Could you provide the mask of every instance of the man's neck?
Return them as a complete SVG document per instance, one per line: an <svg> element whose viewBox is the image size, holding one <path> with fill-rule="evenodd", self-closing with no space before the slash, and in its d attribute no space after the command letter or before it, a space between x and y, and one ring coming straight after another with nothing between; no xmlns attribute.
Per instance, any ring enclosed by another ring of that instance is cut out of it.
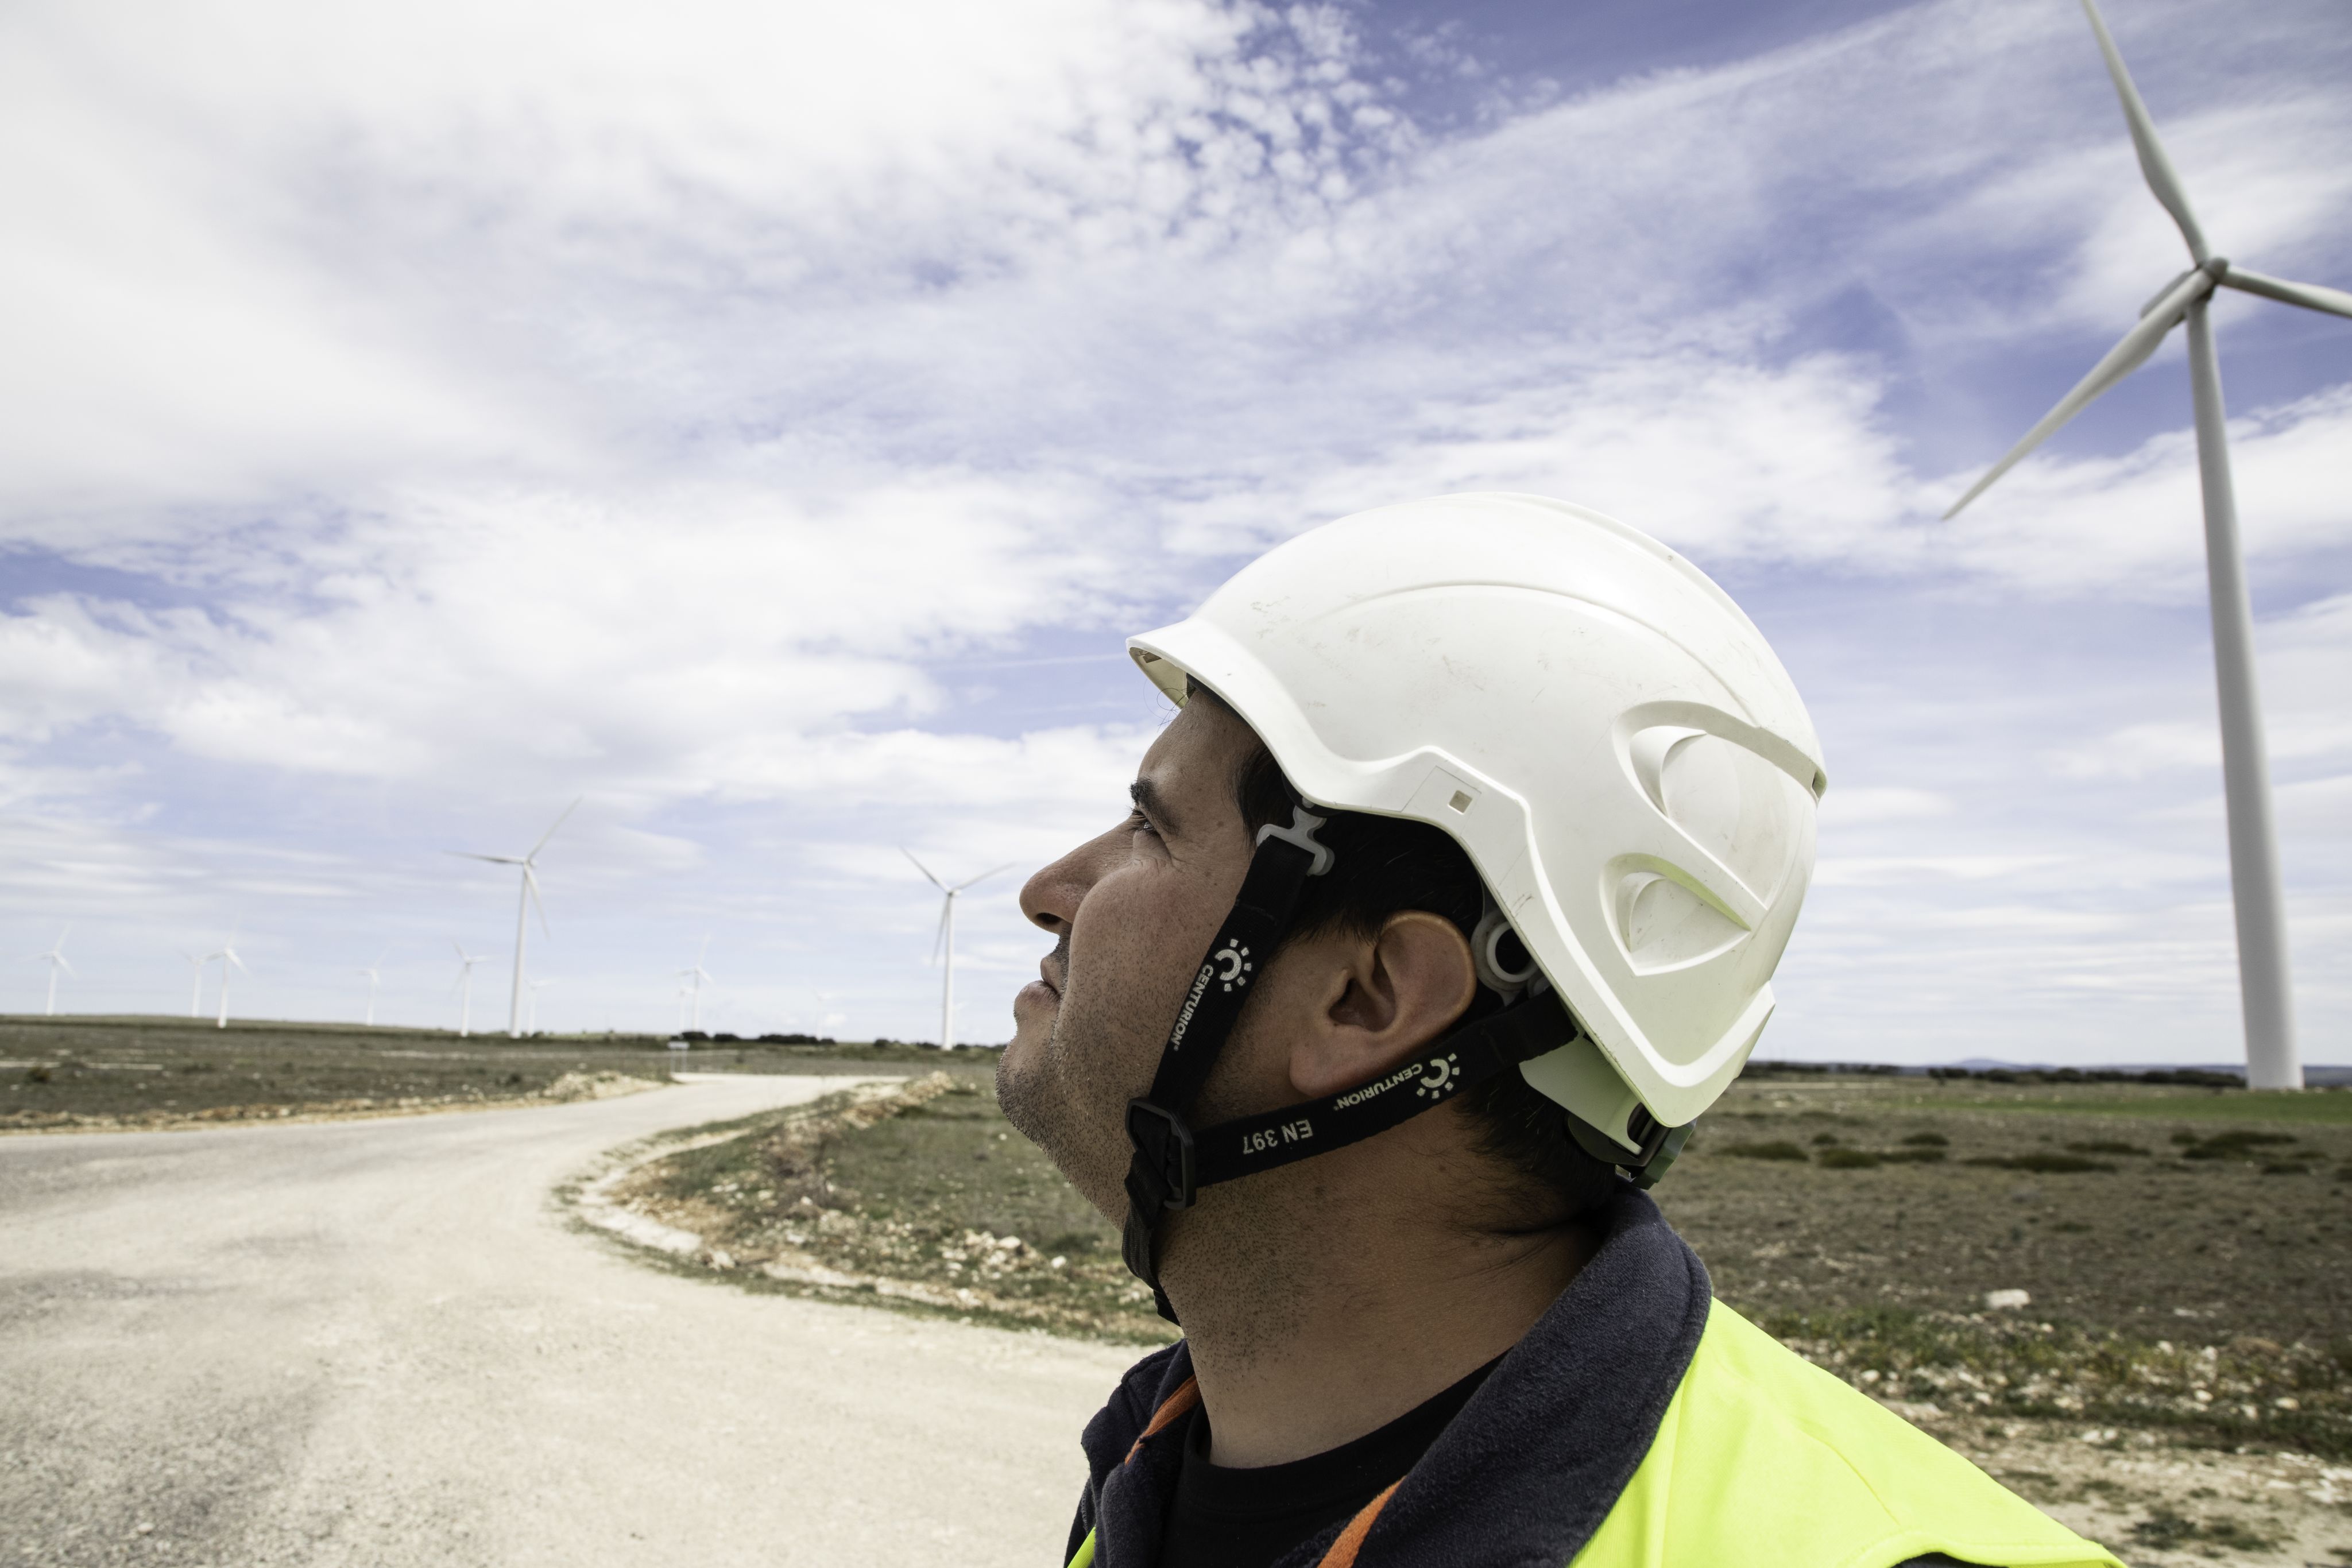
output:
<svg viewBox="0 0 2352 1568"><path fill-rule="evenodd" d="M1171 1251L1170 1284L1181 1313L1211 1430L1213 1463L1255 1468L1288 1462L1336 1448L1402 1416L1515 1345L1547 1311L1589 1256L1593 1242L1580 1225L1521 1233L1476 1232L1444 1224L1443 1205L1417 1207L1391 1186L1386 1201L1354 1205L1328 1186L1315 1193L1270 1194L1222 1213L1198 1213L1207 1223Z"/></svg>

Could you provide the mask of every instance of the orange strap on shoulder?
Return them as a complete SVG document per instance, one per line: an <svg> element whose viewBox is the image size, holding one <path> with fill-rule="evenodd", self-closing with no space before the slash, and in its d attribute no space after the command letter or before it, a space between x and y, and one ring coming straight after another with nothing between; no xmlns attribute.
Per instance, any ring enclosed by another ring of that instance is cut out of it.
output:
<svg viewBox="0 0 2352 1568"><path fill-rule="evenodd" d="M1147 1426L1135 1441L1124 1462L1131 1462L1139 1453L1144 1443L1191 1411L1201 1401L1196 1377L1189 1377L1168 1396L1153 1414Z"/></svg>
<svg viewBox="0 0 2352 1568"><path fill-rule="evenodd" d="M1384 1506L1402 1483L1393 1481L1354 1516L1319 1563L1318 1568L1352 1568L1363 1542Z"/></svg>

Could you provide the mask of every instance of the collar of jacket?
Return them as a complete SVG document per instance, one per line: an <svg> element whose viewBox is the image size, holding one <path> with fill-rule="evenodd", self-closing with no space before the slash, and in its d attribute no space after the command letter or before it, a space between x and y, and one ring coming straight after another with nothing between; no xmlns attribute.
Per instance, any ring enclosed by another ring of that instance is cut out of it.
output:
<svg viewBox="0 0 2352 1568"><path fill-rule="evenodd" d="M1626 1188L1601 1216L1602 1240L1594 1256L1412 1469L1374 1522L1359 1561L1381 1568L1432 1568L1471 1562L1513 1568L1554 1568L1571 1560L1600 1526L1642 1461L1696 1349L1707 1317L1712 1290L1704 1267L1645 1195ZM1082 1437L1091 1473L1065 1558L1094 1530L1097 1568L1141 1568L1153 1563L1180 1461L1184 1421L1144 1438L1152 1413L1192 1375L1188 1348L1181 1341L1137 1363ZM1319 1560L1339 1526L1288 1553L1276 1568L1307 1568Z"/></svg>

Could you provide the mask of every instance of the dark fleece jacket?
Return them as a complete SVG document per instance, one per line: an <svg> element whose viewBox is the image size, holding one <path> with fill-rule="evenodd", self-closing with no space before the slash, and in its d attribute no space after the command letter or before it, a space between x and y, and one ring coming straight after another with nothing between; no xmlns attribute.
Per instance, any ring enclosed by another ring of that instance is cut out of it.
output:
<svg viewBox="0 0 2352 1568"><path fill-rule="evenodd" d="M1359 1562L1373 1568L1562 1568L1595 1533L1641 1463L1698 1343L1712 1298L1706 1269L1644 1195L1625 1188L1600 1216L1602 1244L1550 1309L1501 1362L1398 1487L1364 1541ZM1153 1568L1187 1425L1177 1421L1131 1452L1155 1410L1192 1374L1188 1347L1181 1342L1145 1358L1130 1369L1082 1436L1090 1471L1064 1559L1095 1531L1097 1568ZM1336 1525L1286 1554L1276 1568L1312 1568L1345 1526Z"/></svg>

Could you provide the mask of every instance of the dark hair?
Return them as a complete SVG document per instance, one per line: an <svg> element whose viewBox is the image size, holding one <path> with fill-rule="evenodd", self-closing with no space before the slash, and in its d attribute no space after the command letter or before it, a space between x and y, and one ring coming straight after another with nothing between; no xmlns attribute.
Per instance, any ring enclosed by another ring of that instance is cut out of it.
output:
<svg viewBox="0 0 2352 1568"><path fill-rule="evenodd" d="M1484 912L1484 885L1465 852L1447 833L1425 823L1359 812L1329 811L1317 836L1336 856L1329 873L1307 880L1286 942L1332 931L1370 937L1396 915L1412 909L1438 914L1470 936ZM1478 1130L1482 1151L1557 1200L1570 1218L1605 1203L1620 1183L1613 1168L1584 1152L1568 1133L1563 1108L1528 1083L1517 1071L1507 1071L1465 1091L1461 1102ZM1257 741L1236 772L1234 796L1250 833L1269 823L1288 823L1300 796L1263 741ZM1503 1005L1496 993L1482 987L1461 1021L1472 1021ZM1229 714L1234 711L1208 688L1189 683L1187 697L1205 696Z"/></svg>

